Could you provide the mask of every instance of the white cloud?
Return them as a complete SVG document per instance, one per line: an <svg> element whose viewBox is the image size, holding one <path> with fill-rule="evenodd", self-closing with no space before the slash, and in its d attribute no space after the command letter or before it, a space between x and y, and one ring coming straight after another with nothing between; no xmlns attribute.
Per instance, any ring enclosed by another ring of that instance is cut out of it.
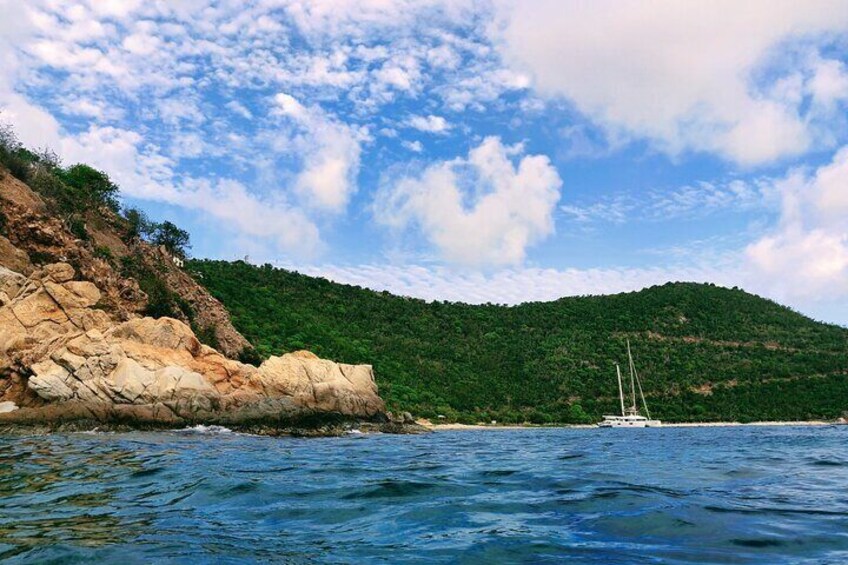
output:
<svg viewBox="0 0 848 565"><path fill-rule="evenodd" d="M81 135L63 138L58 146L66 163L85 162L108 173L122 188L123 194L140 199L162 202L206 213L215 218L217 226L227 231L259 238L273 239L278 247L299 256L308 257L320 251L322 245L317 227L299 209L289 206L283 198L264 198L249 192L243 184L231 179L179 179L173 171L174 162L144 144L143 138L135 132L108 127L92 127Z"/></svg>
<svg viewBox="0 0 848 565"><path fill-rule="evenodd" d="M780 224L775 230L750 245L746 250L748 258L771 295L784 300L829 298L848 301L848 146L839 151L830 163L809 174L802 170L796 170L776 185L783 199Z"/></svg>
<svg viewBox="0 0 848 565"><path fill-rule="evenodd" d="M669 0L636 2L539 0L530 7L521 1L505 0L496 2L500 20L491 33L501 54L517 69L531 73L537 91L549 96L563 96L572 101L577 108L608 129L650 139L660 148L673 154L690 149L713 152L743 164L755 164L802 152L815 142L815 129L806 123L801 104L768 95L753 75L778 45L789 40L810 39L813 35L848 31L848 11L840 0L799 2L763 0L746 3L744 7L733 1L718 1L696 4ZM831 82L822 75L819 82ZM816 86L819 92L830 87Z"/></svg>
<svg viewBox="0 0 848 565"><path fill-rule="evenodd" d="M772 179L759 179L744 181L736 179L726 182L699 182L672 189L653 189L644 191L638 195L622 192L606 198L596 198L592 203L583 205L576 203L563 204L559 209L576 222L586 223L599 221L622 224L629 221L666 221L672 219L702 217L718 211L729 213L739 213L758 208L764 209L771 206L776 197Z"/></svg>
<svg viewBox="0 0 848 565"><path fill-rule="evenodd" d="M845 324L848 314L848 305L842 296L822 296L816 297L780 296L748 265L744 256L737 253L729 253L704 260L673 263L646 268L630 268L626 267L551 269L524 267L502 269L487 274L424 264L395 265L383 263L345 266L283 263L278 266L313 276L324 277L334 281L426 300L443 300L477 304L488 303L512 305L536 301L550 301L566 296L595 295L637 291L647 287L675 281L718 284L727 287L740 286L748 291L778 300L818 319Z"/></svg>
<svg viewBox="0 0 848 565"><path fill-rule="evenodd" d="M234 113L248 120L253 118L252 112L246 107L242 104L237 101L233 100L225 104L225 107L230 110Z"/></svg>
<svg viewBox="0 0 848 565"><path fill-rule="evenodd" d="M404 147L416 153L421 153L423 150L423 144L417 140L412 141L402 141L401 144Z"/></svg>
<svg viewBox="0 0 848 565"><path fill-rule="evenodd" d="M302 168L297 175L295 187L307 206L338 213L343 211L356 188L356 178L359 170L361 150L360 142L368 137L364 131L353 128L330 117L318 107L306 107L286 93L280 93L275 96L278 114L291 118L300 129L293 143L302 156Z"/></svg>
<svg viewBox="0 0 848 565"><path fill-rule="evenodd" d="M407 123L411 127L420 131L430 133L446 133L451 127L445 118L433 115L423 116L414 115L410 118Z"/></svg>
<svg viewBox="0 0 848 565"><path fill-rule="evenodd" d="M534 301L550 301L566 296L607 294L631 291L675 280L701 282L713 282L724 278L718 269L703 266L636 269L618 268L592 269L575 269L509 268L486 274L426 265L367 265L345 266L322 265L294 266L288 264L280 266L294 269L309 275L325 277L338 282L430 300L444 300L478 304L484 303L517 304Z"/></svg>
<svg viewBox="0 0 848 565"><path fill-rule="evenodd" d="M430 165L419 176L407 176L387 181L376 197L374 209L377 220L382 224L398 229L416 225L426 239L439 250L444 259L453 263L479 266L517 264L524 260L527 248L552 234L554 230L552 213L560 196L561 180L546 156L537 155L522 156L516 166L511 159L520 157L521 147L505 147L498 137L488 137L466 157Z"/></svg>

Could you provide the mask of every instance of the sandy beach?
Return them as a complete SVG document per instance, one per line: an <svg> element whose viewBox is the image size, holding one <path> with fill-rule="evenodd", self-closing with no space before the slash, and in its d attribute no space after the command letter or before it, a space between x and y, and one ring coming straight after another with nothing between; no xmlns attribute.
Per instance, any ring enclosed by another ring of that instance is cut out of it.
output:
<svg viewBox="0 0 848 565"><path fill-rule="evenodd" d="M567 424L553 425L513 424L506 425L490 424L461 424L457 423L437 424L424 420L417 423L433 431L468 431L485 430L496 431L541 428L554 428L587 429L598 428L594 424L585 425L571 425ZM737 422L699 422L677 423L663 423L662 427L736 427L767 426L816 426L845 425L845 422L825 421L764 421L747 423Z"/></svg>

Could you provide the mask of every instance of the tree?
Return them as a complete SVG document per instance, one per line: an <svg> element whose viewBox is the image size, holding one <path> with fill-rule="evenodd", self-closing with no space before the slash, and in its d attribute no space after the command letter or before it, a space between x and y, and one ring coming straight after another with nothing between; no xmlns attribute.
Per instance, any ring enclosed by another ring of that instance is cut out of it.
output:
<svg viewBox="0 0 848 565"><path fill-rule="evenodd" d="M149 237L154 231L157 225L150 221L144 212L135 208L129 208L124 211L124 217L127 222L127 228L124 236L125 242L130 242Z"/></svg>
<svg viewBox="0 0 848 565"><path fill-rule="evenodd" d="M119 187L111 181L107 174L84 164L78 164L61 171L58 175L66 185L76 190L81 200L80 206L93 206L97 207L105 205L117 213L119 206L117 198L119 191Z"/></svg>
<svg viewBox="0 0 848 565"><path fill-rule="evenodd" d="M186 257L186 250L191 247L189 233L168 221L156 225L152 237L152 242L157 245L163 245L171 254L181 257Z"/></svg>

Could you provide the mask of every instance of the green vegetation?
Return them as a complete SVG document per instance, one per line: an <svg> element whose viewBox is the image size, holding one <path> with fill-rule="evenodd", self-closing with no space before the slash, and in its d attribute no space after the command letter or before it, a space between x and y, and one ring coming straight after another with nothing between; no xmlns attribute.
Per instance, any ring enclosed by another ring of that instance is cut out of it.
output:
<svg viewBox="0 0 848 565"><path fill-rule="evenodd" d="M118 199L120 189L106 173L84 164L63 167L60 158L49 149L34 152L22 146L10 125L0 123L0 165L4 166L16 177L42 196L56 215L64 221L69 231L80 240L87 241L91 238L86 227L89 221L101 222L105 218L123 234L126 243L141 240L163 246L172 254L184 258L191 246L189 234L172 223L167 221L161 223L151 222L141 211L130 208L122 211Z"/></svg>
<svg viewBox="0 0 848 565"><path fill-rule="evenodd" d="M331 282L265 266L255 267L241 262L191 261L187 268L229 309L235 325L263 357L303 348L342 362L374 364L380 390L392 410L402 409L431 418L440 414L451 420L515 422L591 422L618 409L614 363L626 363L625 339L629 337L653 415L667 421L790 420L837 417L848 408L848 330L815 322L782 306L738 290L698 284L676 283L620 295L570 298L513 307L420 301Z"/></svg>
<svg viewBox="0 0 848 565"><path fill-rule="evenodd" d="M173 255L184 257L186 256L186 250L190 247L189 240L190 242L189 233L179 228L171 222L166 221L160 224L154 224L150 230L151 234L151 243L163 246Z"/></svg>

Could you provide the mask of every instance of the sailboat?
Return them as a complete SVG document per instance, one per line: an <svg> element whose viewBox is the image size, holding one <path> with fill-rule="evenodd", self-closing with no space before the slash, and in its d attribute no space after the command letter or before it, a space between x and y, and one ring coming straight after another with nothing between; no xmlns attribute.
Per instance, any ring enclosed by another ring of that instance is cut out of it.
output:
<svg viewBox="0 0 848 565"><path fill-rule="evenodd" d="M616 427L633 428L652 427L662 426L661 420L655 420L651 418L631 352L629 340L627 340L627 347L630 375L630 391L631 403L629 407L625 408L625 397L620 367L616 363L616 369L620 399L621 415L604 415L602 420L597 427L611 428ZM646 416L642 416L637 405L636 392L637 386L642 402Z"/></svg>

